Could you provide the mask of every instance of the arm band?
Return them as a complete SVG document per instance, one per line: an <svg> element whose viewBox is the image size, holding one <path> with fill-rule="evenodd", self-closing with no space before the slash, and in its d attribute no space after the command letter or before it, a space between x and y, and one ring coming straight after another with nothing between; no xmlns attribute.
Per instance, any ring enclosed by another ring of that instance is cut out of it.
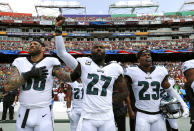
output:
<svg viewBox="0 0 194 131"><path fill-rule="evenodd" d="M64 41L62 37L63 36L55 36L56 49L57 55L58 57L62 59L65 64L70 68L74 70L76 68L78 64L77 60L71 55L67 52L66 53L66 49L64 45Z"/></svg>
<svg viewBox="0 0 194 131"><path fill-rule="evenodd" d="M62 26L56 26L55 29L56 36L62 35Z"/></svg>

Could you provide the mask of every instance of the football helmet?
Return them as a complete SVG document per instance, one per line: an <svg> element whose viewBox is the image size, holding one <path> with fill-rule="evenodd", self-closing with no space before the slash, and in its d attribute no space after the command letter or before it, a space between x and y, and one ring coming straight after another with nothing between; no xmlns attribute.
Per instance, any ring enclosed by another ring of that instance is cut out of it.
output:
<svg viewBox="0 0 194 131"><path fill-rule="evenodd" d="M170 97L172 96L166 95L168 96L164 96L161 100L160 105L160 110L162 114L165 118L172 119L177 119L181 117L182 117L183 111L183 109L180 103L176 98Z"/></svg>

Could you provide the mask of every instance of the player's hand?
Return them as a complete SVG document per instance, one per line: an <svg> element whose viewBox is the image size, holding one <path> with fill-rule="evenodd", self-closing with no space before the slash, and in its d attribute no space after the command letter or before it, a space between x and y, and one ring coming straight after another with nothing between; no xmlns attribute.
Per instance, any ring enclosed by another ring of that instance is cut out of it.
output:
<svg viewBox="0 0 194 131"><path fill-rule="evenodd" d="M189 111L188 107L183 107L183 112L182 117L188 117L189 115Z"/></svg>
<svg viewBox="0 0 194 131"><path fill-rule="evenodd" d="M27 72L23 73L22 74L24 79L27 80L31 78L36 78L45 79L46 78L48 74L48 69L47 71L46 66L41 67L37 68L34 66L33 66L31 70Z"/></svg>
<svg viewBox="0 0 194 131"><path fill-rule="evenodd" d="M37 68L36 69L34 65L32 69L30 72L31 72L31 76L34 78L39 77L37 78L42 78L42 79L46 78L48 74L48 69L47 71L46 66L41 67Z"/></svg>
<svg viewBox="0 0 194 131"><path fill-rule="evenodd" d="M62 26L63 25L65 21L65 17L61 15L57 17L55 22L55 26Z"/></svg>
<svg viewBox="0 0 194 131"><path fill-rule="evenodd" d="M72 120L72 116L71 109L69 108L67 108L67 112L66 110L69 120Z"/></svg>

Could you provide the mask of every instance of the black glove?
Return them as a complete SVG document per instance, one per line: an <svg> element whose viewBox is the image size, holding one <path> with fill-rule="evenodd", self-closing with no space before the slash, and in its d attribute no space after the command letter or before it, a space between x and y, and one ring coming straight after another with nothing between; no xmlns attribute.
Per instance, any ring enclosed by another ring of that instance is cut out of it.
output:
<svg viewBox="0 0 194 131"><path fill-rule="evenodd" d="M65 17L60 15L60 17L59 15L56 19L55 26L55 30L56 36L57 36L61 35L63 30L62 27L64 23L65 19Z"/></svg>
<svg viewBox="0 0 194 131"><path fill-rule="evenodd" d="M30 71L23 73L22 74L22 75L24 79L25 80L29 80L31 78L36 78L45 79L46 78L48 74L48 69L47 71L46 66L41 67L37 68L34 66L33 66Z"/></svg>
<svg viewBox="0 0 194 131"><path fill-rule="evenodd" d="M56 16L56 21L65 20L65 17L61 15L60 14L57 18Z"/></svg>

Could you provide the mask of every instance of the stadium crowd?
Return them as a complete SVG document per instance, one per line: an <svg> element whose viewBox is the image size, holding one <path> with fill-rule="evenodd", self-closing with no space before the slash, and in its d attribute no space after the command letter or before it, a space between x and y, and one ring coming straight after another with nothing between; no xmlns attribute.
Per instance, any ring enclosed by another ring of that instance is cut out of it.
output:
<svg viewBox="0 0 194 131"><path fill-rule="evenodd" d="M67 49L74 50L82 50L80 51L90 50L93 44L100 43L104 43L105 49L110 50L119 50L132 51L136 51L143 47L148 48L152 50L167 49L179 50L184 49L191 49L193 48L192 39L184 39L180 40L165 40L147 41L88 41L76 41L70 42L66 41L65 44ZM53 43L52 45L54 45Z"/></svg>
<svg viewBox="0 0 194 131"><path fill-rule="evenodd" d="M192 39L182 39L178 40L165 40L141 41L65 41L66 48L69 50L84 51L89 51L93 45L94 44L99 43L103 43L105 47L106 50L117 50L132 51L136 51L143 47L148 48L152 50L168 49L177 50L181 50L185 49L192 50L193 48L193 46ZM0 43L0 49L3 50L11 50L28 51L29 49L29 44L28 46L29 41L7 41L1 40ZM54 41L45 41L45 46L46 44L47 50L45 51L55 50L55 45Z"/></svg>

